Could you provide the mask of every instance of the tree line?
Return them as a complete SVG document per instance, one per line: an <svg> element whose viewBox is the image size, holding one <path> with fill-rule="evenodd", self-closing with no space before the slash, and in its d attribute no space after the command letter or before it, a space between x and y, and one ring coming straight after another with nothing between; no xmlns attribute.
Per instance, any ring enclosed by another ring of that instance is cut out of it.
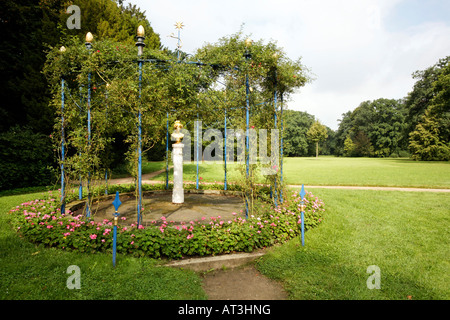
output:
<svg viewBox="0 0 450 320"><path fill-rule="evenodd" d="M446 161L450 160L450 56L441 59L434 65L424 70L414 72L412 76L416 81L411 92L402 99L390 99L382 98L371 101L363 101L354 110L344 113L339 121L339 126L336 132L322 125L327 132L327 138L318 139L314 140L308 133L309 127L316 126L314 116L301 111L291 111L287 113L284 136L286 141L285 156L306 156L314 154L314 147L319 140L320 154L332 154L337 156L358 157L411 157L412 159L429 161L436 160Z"/></svg>

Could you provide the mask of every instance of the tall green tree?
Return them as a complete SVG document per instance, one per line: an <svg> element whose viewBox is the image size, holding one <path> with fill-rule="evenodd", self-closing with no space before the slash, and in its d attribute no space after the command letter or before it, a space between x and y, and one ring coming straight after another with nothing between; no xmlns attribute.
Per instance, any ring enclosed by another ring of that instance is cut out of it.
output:
<svg viewBox="0 0 450 320"><path fill-rule="evenodd" d="M450 160L450 61L447 59L447 64L443 67L436 80L432 85L434 96L429 105L420 119L415 128L409 135L409 146L413 159L420 160Z"/></svg>
<svg viewBox="0 0 450 320"><path fill-rule="evenodd" d="M354 145L354 149L352 153L355 156L372 156L385 157L390 155L395 152L406 149L406 145L402 144L405 121L405 111L400 100L382 98L372 101L364 101L354 110L343 115L337 134L337 140L340 145L339 154L350 154L343 149L345 140L349 135Z"/></svg>
<svg viewBox="0 0 450 320"><path fill-rule="evenodd" d="M314 121L314 116L305 112L290 110L284 111L284 131L283 135L284 139L283 144L283 154L289 157L293 157L308 156L308 147L307 132L309 128L310 128Z"/></svg>
<svg viewBox="0 0 450 320"><path fill-rule="evenodd" d="M411 92L408 93L404 101L405 109L406 109L405 120L406 125L404 129L406 140L409 133L415 130L415 128L436 94L436 87L432 85L434 84L443 70L450 60L450 56L441 59L434 65L424 70L420 70L413 73L412 76L416 81Z"/></svg>
<svg viewBox="0 0 450 320"><path fill-rule="evenodd" d="M427 161L438 160L450 160L450 143L440 140L438 121L435 117L431 115L431 110L427 109L414 130L410 134L410 149L412 154L412 158L416 160L423 160Z"/></svg>
<svg viewBox="0 0 450 320"><path fill-rule="evenodd" d="M318 121L316 120L311 126L308 131L307 133L308 139L314 142L316 147L316 158L318 158L319 150L319 142L326 140L328 136L327 132L327 128Z"/></svg>

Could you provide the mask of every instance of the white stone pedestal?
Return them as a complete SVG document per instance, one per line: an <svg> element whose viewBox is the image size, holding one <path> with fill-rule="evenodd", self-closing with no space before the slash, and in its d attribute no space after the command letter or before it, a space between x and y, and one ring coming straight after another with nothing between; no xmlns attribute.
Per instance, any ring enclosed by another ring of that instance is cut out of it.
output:
<svg viewBox="0 0 450 320"><path fill-rule="evenodd" d="M183 175L183 150L184 144L180 143L176 143L172 145L173 149L172 152L172 156L174 167L173 172L174 184L172 198L172 203L176 204L180 204L184 203Z"/></svg>

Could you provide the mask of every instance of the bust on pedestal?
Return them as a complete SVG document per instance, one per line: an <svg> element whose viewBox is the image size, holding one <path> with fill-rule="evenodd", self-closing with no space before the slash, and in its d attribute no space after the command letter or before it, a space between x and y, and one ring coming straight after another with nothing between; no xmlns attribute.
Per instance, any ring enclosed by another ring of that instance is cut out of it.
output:
<svg viewBox="0 0 450 320"><path fill-rule="evenodd" d="M185 136L180 131L183 127L180 121L176 120L174 125L175 131L171 134L172 139L177 141L171 146L173 147L172 154L173 162L174 166L173 173L174 184L172 198L172 203L177 204L184 204L183 174L183 150L184 144L181 143L181 139Z"/></svg>

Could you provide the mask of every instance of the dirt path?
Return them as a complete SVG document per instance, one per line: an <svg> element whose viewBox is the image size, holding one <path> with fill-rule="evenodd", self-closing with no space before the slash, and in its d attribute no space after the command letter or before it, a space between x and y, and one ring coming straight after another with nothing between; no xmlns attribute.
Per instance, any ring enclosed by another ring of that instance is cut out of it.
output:
<svg viewBox="0 0 450 320"><path fill-rule="evenodd" d="M252 264L225 270L219 269L203 274L203 288L210 300L285 300L289 297L280 284L262 275Z"/></svg>
<svg viewBox="0 0 450 320"><path fill-rule="evenodd" d="M336 189L340 189L363 190L371 190L392 191L396 191L419 192L445 192L450 193L450 189L425 188L400 187L386 187L364 186L313 186L309 185L304 187L307 188L313 188ZM298 185L287 185L287 187L289 187L298 188L302 186Z"/></svg>

